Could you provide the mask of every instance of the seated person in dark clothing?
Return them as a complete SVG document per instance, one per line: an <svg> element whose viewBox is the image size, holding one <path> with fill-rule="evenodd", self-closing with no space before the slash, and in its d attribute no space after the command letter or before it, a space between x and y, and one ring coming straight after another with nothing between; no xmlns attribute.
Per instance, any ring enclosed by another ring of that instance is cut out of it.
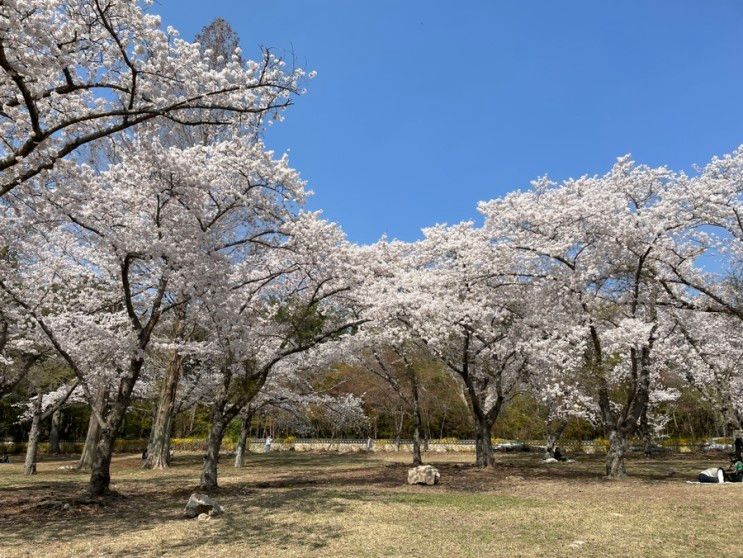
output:
<svg viewBox="0 0 743 558"><path fill-rule="evenodd" d="M4 463L5 464L10 463L8 455L6 452L3 452L2 457L0 457L0 463Z"/></svg>
<svg viewBox="0 0 743 558"><path fill-rule="evenodd" d="M739 460L735 460L732 464L730 468L725 472L724 476L726 482L743 482L743 461Z"/></svg>
<svg viewBox="0 0 743 558"><path fill-rule="evenodd" d="M559 461L566 461L567 459L562 453L559 447L555 447L554 453L553 454L555 459Z"/></svg>
<svg viewBox="0 0 743 558"><path fill-rule="evenodd" d="M743 461L743 437L738 436L734 441L734 454L737 461Z"/></svg>

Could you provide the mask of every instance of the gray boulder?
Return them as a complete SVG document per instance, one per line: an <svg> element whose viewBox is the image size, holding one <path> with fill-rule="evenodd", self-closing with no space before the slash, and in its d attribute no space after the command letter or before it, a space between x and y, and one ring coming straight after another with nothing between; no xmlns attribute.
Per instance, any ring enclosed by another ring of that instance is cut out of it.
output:
<svg viewBox="0 0 743 558"><path fill-rule="evenodd" d="M193 518L197 517L201 514L207 514L210 516L217 516L222 514L225 510L212 498L205 494L193 493L190 497L184 511L184 516L188 518Z"/></svg>
<svg viewBox="0 0 743 558"><path fill-rule="evenodd" d="M408 484L418 484L433 485L438 484L440 477L439 471L431 465L422 465L408 470L408 478L407 480Z"/></svg>

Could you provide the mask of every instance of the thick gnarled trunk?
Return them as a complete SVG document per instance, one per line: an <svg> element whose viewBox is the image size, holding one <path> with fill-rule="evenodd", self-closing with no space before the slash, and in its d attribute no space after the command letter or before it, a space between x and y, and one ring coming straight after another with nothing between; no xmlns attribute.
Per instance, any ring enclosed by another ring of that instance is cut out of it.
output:
<svg viewBox="0 0 743 558"><path fill-rule="evenodd" d="M476 434L476 465L481 468L492 467L495 462L491 442L491 435L493 422L487 420L487 418L483 418L478 422Z"/></svg>
<svg viewBox="0 0 743 558"><path fill-rule="evenodd" d="M491 442L491 435L493 426L499 415L503 402L503 398L499 395L491 408L486 411L480 397L483 390L478 388L471 377L467 373L463 378L468 391L468 397L470 406L475 423L475 433L476 465L481 468L492 467L495 463Z"/></svg>
<svg viewBox="0 0 743 558"><path fill-rule="evenodd" d="M100 496L108 492L110 483L110 467L115 441L129 404L130 387L125 386L123 391L118 394L119 398L111 404L109 413L106 418L106 424L100 428L99 438L94 452L89 485L89 492L94 496Z"/></svg>
<svg viewBox="0 0 743 558"><path fill-rule="evenodd" d="M167 371L155 419L147 448L147 456L142 465L143 468L152 469L164 469L169 467L169 447L171 427L173 422L177 387L180 375L180 365L181 357L178 355L173 357Z"/></svg>
<svg viewBox="0 0 743 558"><path fill-rule="evenodd" d="M161 391L157 410L147 448L147 456L142 464L142 468L153 469L164 469L170 466L170 436L174 419L176 397L180 376L182 361L182 355L177 351L173 351L166 372ZM182 336L185 321L179 318L175 333L176 337Z"/></svg>
<svg viewBox="0 0 743 558"><path fill-rule="evenodd" d="M92 496L101 496L108 492L110 484L110 464L111 464L115 434L110 427L100 429L99 439L94 452L91 468L91 476L89 482L89 491Z"/></svg>
<svg viewBox="0 0 743 558"><path fill-rule="evenodd" d="M100 429L99 438L94 453L89 484L89 493L94 496L101 496L108 492L110 483L110 466L115 441L129 405L131 394L144 362L142 358L131 360L129 374L121 380L115 393L115 397L110 397L107 414L103 416L104 422Z"/></svg>
<svg viewBox="0 0 743 558"><path fill-rule="evenodd" d="M605 468L607 477L614 479L624 478L626 476L625 463L625 456L628 445L628 440L625 434L617 430L610 432L609 441L609 447L607 452Z"/></svg>

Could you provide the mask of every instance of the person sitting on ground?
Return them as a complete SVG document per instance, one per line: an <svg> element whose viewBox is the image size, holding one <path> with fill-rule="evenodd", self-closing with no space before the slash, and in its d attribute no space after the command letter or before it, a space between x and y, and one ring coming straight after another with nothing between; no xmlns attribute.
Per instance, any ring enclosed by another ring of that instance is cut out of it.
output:
<svg viewBox="0 0 743 558"><path fill-rule="evenodd" d="M563 455L559 447L555 447L553 454L554 458L558 461L567 461L567 457L563 456Z"/></svg>
<svg viewBox="0 0 743 558"><path fill-rule="evenodd" d="M739 436L734 439L734 454L736 461L743 461L743 437Z"/></svg>
<svg viewBox="0 0 743 558"><path fill-rule="evenodd" d="M141 459L143 460L147 459L148 455L148 449L146 446L144 450L143 450Z"/></svg>
<svg viewBox="0 0 743 558"><path fill-rule="evenodd" d="M733 459L731 465L728 471L725 472L725 482L743 482L743 460L737 460Z"/></svg>
<svg viewBox="0 0 743 558"><path fill-rule="evenodd" d="M8 454L6 453L8 452L3 452L2 457L0 457L0 463L1 463L5 464L10 463Z"/></svg>
<svg viewBox="0 0 743 558"><path fill-rule="evenodd" d="M723 469L718 467L714 467L706 469L699 473L698 478L699 483L725 483L725 473Z"/></svg>

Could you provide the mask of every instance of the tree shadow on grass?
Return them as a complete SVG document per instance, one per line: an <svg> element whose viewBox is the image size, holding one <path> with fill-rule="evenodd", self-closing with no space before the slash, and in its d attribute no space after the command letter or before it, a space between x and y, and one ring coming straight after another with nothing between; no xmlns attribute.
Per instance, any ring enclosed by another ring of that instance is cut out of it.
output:
<svg viewBox="0 0 743 558"><path fill-rule="evenodd" d="M110 499L100 506L72 505L67 511L58 506L49 507L42 501L11 519L7 517L0 518L0 531L3 535L0 545L6 552L12 553L11 549L32 548L50 548L58 540L74 540L119 539L128 535L133 535L132 546L118 553L108 548L104 554L126 556L162 552L158 536L148 537L146 532L162 525L172 524L175 530L181 530L185 521L191 523L186 535L168 543L168 552L177 553L179 546L192 551L203 546L207 556L209 544L227 545L234 544L250 547L275 544L316 551L343 534L340 528L326 523L306 520L319 514L331 516L344 513L352 501L364 498L364 494L305 488L266 491L254 490L247 491L238 485L221 491L218 501L225 507L226 514L203 525L193 519L184 519L182 514L186 499L179 497L181 490L136 494ZM40 485L28 497L37 496L46 488ZM64 493L58 490L56 496Z"/></svg>

